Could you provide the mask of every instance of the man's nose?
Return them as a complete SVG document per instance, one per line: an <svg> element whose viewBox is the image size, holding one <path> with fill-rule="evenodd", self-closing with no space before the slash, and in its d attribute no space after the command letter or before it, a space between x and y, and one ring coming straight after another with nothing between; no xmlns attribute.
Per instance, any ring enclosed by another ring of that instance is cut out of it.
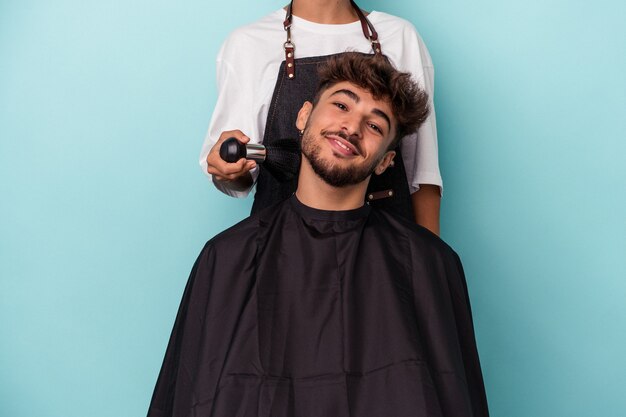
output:
<svg viewBox="0 0 626 417"><path fill-rule="evenodd" d="M361 123L353 117L347 117L342 120L342 131L350 138L356 138L360 139L362 135L361 134Z"/></svg>

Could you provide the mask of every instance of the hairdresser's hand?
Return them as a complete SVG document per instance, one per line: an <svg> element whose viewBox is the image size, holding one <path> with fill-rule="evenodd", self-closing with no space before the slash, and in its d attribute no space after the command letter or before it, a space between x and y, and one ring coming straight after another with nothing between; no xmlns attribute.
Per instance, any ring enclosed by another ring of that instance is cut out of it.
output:
<svg viewBox="0 0 626 417"><path fill-rule="evenodd" d="M256 166L256 162L242 158L232 164L225 161L220 157L219 152L222 143L227 139L233 137L243 143L248 143L250 139L239 130L223 131L218 140L209 153L206 160L208 165L207 172L212 175L215 181L225 182L229 184L229 188L242 190L250 188L253 182L252 177L249 171Z"/></svg>

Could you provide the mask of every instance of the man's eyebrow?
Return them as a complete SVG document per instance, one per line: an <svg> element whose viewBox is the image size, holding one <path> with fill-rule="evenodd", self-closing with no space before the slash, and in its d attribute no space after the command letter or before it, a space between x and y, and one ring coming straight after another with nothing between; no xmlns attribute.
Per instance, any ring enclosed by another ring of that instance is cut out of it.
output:
<svg viewBox="0 0 626 417"><path fill-rule="evenodd" d="M348 89L340 89L331 94L331 96L333 96L339 94L344 94L346 95L357 103L360 101L360 97L355 93L352 91Z"/></svg>
<svg viewBox="0 0 626 417"><path fill-rule="evenodd" d="M339 89L331 94L331 97L338 94L342 94L346 95L350 98L357 103L360 101L360 97L352 91L348 89ZM391 129L391 121L389 117L386 113L379 109L376 108L371 111L385 120L387 124L388 129Z"/></svg>

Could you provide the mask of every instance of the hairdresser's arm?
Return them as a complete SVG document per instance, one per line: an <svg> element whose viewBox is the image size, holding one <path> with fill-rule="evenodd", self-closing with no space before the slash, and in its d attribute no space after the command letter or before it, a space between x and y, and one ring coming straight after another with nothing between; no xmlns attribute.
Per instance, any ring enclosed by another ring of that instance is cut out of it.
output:
<svg viewBox="0 0 626 417"><path fill-rule="evenodd" d="M239 130L222 132L219 139L211 149L206 158L207 166L207 173L211 175L216 185L223 184L233 191L242 191L249 190L253 183L253 178L249 171L256 166L255 161L249 160L242 158L233 163L226 162L220 157L219 152L222 143L227 139L233 137L243 143L248 143L250 139Z"/></svg>
<svg viewBox="0 0 626 417"><path fill-rule="evenodd" d="M440 189L437 185L421 184L419 190L411 195L415 222L418 224L428 229L439 236L440 233L440 204L441 194Z"/></svg>

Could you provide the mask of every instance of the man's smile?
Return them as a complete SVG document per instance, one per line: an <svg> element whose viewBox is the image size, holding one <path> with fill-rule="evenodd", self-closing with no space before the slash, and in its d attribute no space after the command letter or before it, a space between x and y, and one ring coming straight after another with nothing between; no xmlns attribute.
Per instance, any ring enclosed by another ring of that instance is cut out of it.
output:
<svg viewBox="0 0 626 417"><path fill-rule="evenodd" d="M358 156L360 155L360 153L356 146L346 139L341 134L329 133L325 133L324 136L330 144L332 149L341 156L349 157Z"/></svg>

